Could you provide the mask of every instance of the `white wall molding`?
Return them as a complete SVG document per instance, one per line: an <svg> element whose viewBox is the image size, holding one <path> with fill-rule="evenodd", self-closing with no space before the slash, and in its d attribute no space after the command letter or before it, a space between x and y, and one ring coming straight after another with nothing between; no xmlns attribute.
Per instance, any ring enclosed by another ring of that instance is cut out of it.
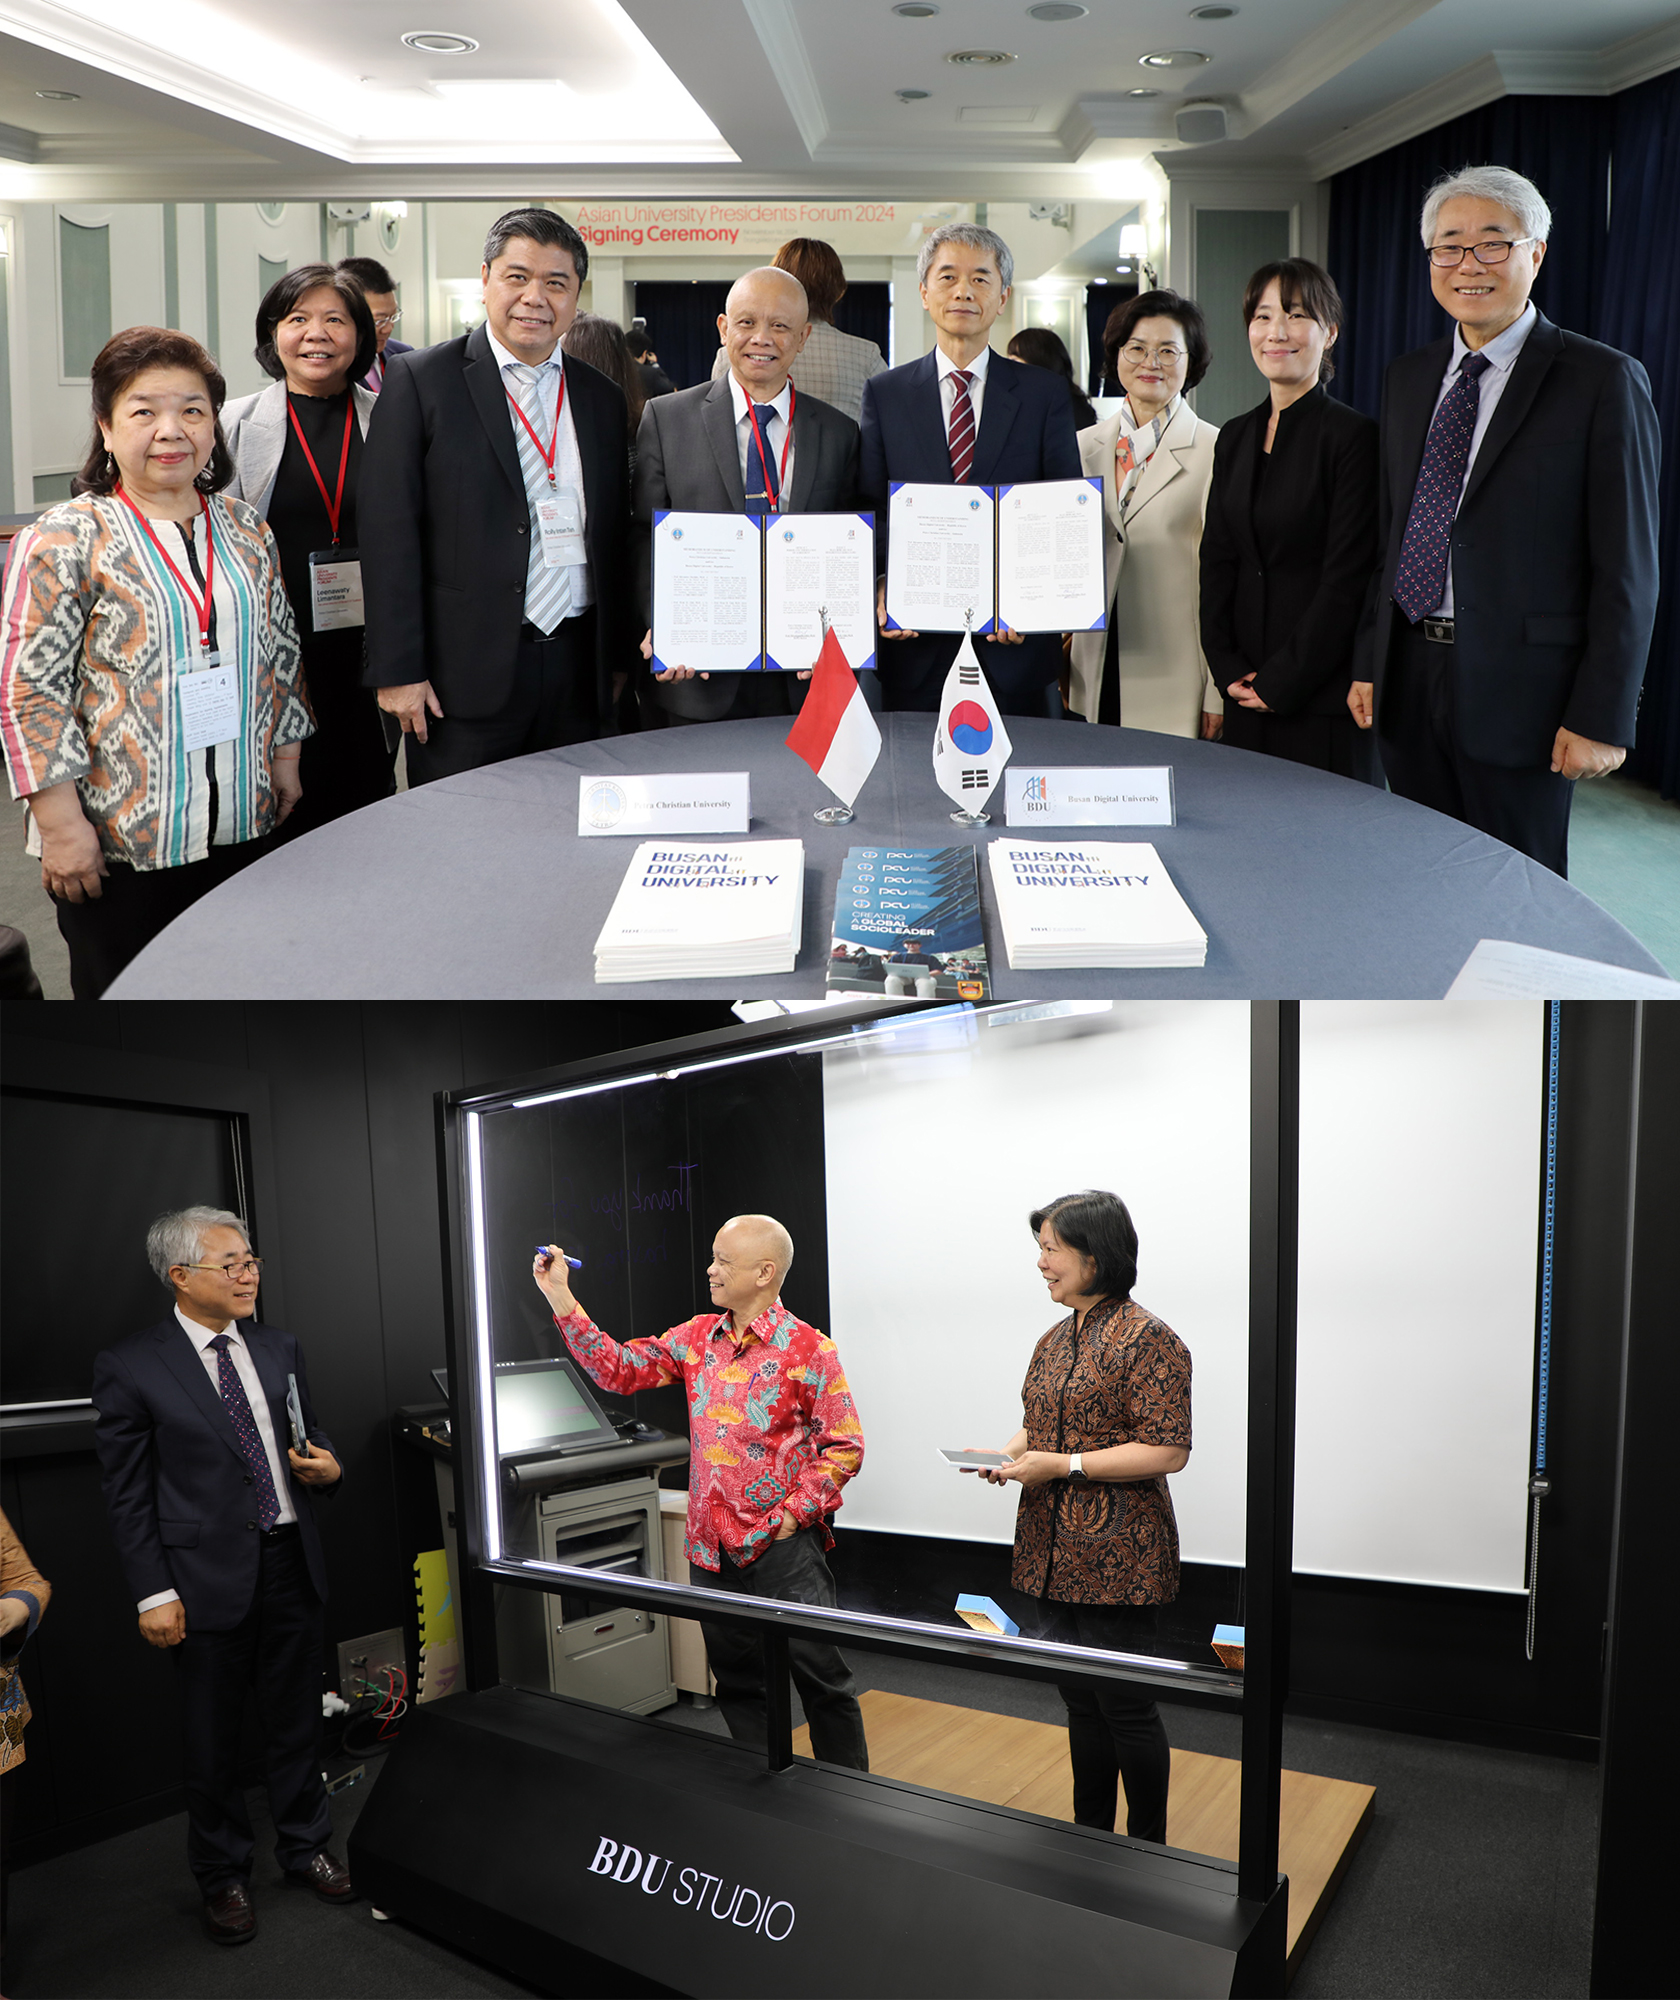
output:
<svg viewBox="0 0 1680 2000"><path fill-rule="evenodd" d="M820 88L790 0L743 0L743 5L807 151L813 159L828 138L830 130Z"/></svg>
<svg viewBox="0 0 1680 2000"><path fill-rule="evenodd" d="M1344 130L1323 145L1308 151L1308 164L1314 178L1323 179L1506 95L1507 87L1497 59L1489 53Z"/></svg>
<svg viewBox="0 0 1680 2000"><path fill-rule="evenodd" d="M1233 137L1246 136L1260 129L1347 70L1439 4L1441 0L1353 0L1260 75L1242 94L1240 118L1234 122Z"/></svg>

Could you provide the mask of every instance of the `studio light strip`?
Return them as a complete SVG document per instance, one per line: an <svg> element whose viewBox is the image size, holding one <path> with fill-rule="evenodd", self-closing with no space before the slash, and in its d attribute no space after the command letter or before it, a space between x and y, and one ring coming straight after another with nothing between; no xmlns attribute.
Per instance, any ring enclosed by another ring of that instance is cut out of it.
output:
<svg viewBox="0 0 1680 2000"><path fill-rule="evenodd" d="M485 1248L486 1234L483 1188L482 1114L470 1111L464 1116L474 1332L473 1353L480 1449L480 1471L483 1484L483 1539L485 1560L499 1561L503 1554L491 1354L492 1345Z"/></svg>

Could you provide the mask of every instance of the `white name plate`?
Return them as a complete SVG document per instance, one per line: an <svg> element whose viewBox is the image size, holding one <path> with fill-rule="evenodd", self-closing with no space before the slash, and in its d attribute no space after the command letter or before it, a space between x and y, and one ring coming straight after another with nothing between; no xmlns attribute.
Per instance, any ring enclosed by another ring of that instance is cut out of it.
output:
<svg viewBox="0 0 1680 2000"><path fill-rule="evenodd" d="M1007 822L1008 826L1176 825L1172 767L1031 767L1012 763L1004 772Z"/></svg>
<svg viewBox="0 0 1680 2000"><path fill-rule="evenodd" d="M630 774L584 775L580 777L578 832L581 837L630 835L642 838L695 832L748 832L750 824L749 772Z"/></svg>

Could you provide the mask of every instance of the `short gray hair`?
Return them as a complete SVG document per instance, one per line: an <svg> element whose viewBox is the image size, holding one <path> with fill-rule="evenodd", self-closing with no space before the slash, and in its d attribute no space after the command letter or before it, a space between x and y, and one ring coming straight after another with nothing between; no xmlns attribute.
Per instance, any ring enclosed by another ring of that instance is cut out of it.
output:
<svg viewBox="0 0 1680 2000"><path fill-rule="evenodd" d="M147 1232L147 1255L152 1269L165 1288L173 1291L168 1274L173 1266L199 1262L205 1232L215 1227L226 1226L238 1230L249 1249L250 1239L245 1219L232 1211L203 1205L195 1205L159 1216Z"/></svg>
<svg viewBox="0 0 1680 2000"><path fill-rule="evenodd" d="M959 243L989 253L995 262L1003 289L1010 289L1013 279L1013 259L1011 250L1002 237L989 229L976 224L959 222L940 226L923 242L918 256L917 277L919 287L926 284L928 272L939 248L948 243Z"/></svg>
<svg viewBox="0 0 1680 2000"><path fill-rule="evenodd" d="M1541 241L1548 241L1552 218L1548 204L1530 181L1510 168L1488 165L1476 167L1466 165L1437 179L1426 194L1421 213L1421 237L1426 247L1432 243L1440 209L1448 200L1463 197L1492 201L1516 217L1523 235Z"/></svg>

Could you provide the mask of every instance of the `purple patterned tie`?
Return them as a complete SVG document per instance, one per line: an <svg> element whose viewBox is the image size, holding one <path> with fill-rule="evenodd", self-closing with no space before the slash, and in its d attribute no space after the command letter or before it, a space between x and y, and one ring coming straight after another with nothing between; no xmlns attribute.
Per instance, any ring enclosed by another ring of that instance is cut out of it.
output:
<svg viewBox="0 0 1680 2000"><path fill-rule="evenodd" d="M274 1527L278 1518L279 1507L267 1454L256 1429L250 1403L229 1351L230 1337L225 1333L214 1336L209 1345L217 1354L219 1393L232 1423L241 1450L250 1468L257 1493L259 1526L265 1531Z"/></svg>
<svg viewBox="0 0 1680 2000"><path fill-rule="evenodd" d="M1482 355L1465 355L1457 376L1438 407L1429 430L1400 555L1393 596L1411 623L1435 612L1444 600L1453 523L1460 500L1478 415L1479 397L1477 377L1491 365Z"/></svg>

